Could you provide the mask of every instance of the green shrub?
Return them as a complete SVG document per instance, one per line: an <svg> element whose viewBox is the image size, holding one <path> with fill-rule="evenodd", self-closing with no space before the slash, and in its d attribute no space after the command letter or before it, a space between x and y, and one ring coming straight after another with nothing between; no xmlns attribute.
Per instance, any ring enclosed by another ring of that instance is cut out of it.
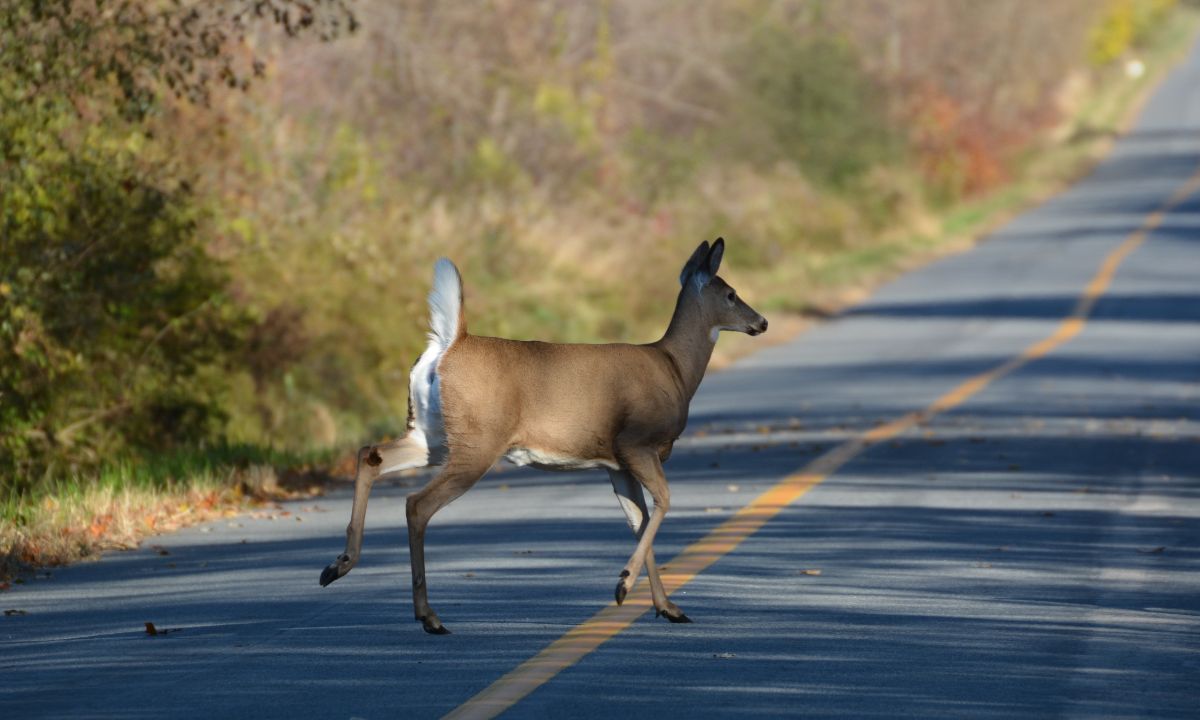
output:
<svg viewBox="0 0 1200 720"><path fill-rule="evenodd" d="M25 88L7 82L0 86L0 229L0 355L0 472L24 477L55 458L83 464L129 440L148 447L207 437L218 427L220 413L198 373L203 367L223 361L238 348L243 319L224 294L224 268L205 252L195 231L202 212L186 186L167 168L148 158L147 139L137 132L80 127L64 97L19 101Z"/></svg>
<svg viewBox="0 0 1200 720"><path fill-rule="evenodd" d="M844 38L830 32L814 31L802 34L779 24L761 24L752 32L735 61L749 94L742 108L747 117L737 128L744 155L766 164L784 158L795 162L806 176L819 184L835 188L846 188L873 167L894 161L901 146L900 136L890 127L881 94L864 72L853 46ZM762 127L769 142L744 147L756 126Z"/></svg>
<svg viewBox="0 0 1200 720"><path fill-rule="evenodd" d="M129 0L0 0L0 155L0 495L21 494L56 468L90 466L127 449L167 447L218 436L223 424L221 368L240 362L250 318L228 297L226 268L205 250L204 204L190 189L191 168L179 166L169 142L156 137L164 92L206 102L211 81L244 88L250 67L239 68L227 43L246 30L250 18L265 12L292 34L316 22L311 6L289 0L245 3L238 12ZM340 6L339 0L320 0L317 4Z"/></svg>

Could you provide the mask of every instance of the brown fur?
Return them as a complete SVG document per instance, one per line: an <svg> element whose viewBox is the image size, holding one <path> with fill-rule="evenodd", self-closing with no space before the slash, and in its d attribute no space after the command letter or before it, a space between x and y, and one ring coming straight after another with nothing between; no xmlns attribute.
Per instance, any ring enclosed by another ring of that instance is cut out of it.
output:
<svg viewBox="0 0 1200 720"><path fill-rule="evenodd" d="M669 490L662 466L686 424L689 404L699 385L713 351L717 329L758 333L766 330L766 320L742 301L716 273L723 251L723 240L710 247L702 243L684 268L675 312L663 339L647 345L616 344L594 345L518 341L467 334L461 301L456 337L437 363L447 454L442 473L406 500L415 616L431 634L448 632L428 604L424 568L424 536L429 521L436 512L472 487L499 458L512 451L536 453L535 468L566 469L574 466L605 465L639 544L620 575L615 595L620 604L646 563L655 609L674 623L689 620L666 596L654 562L652 540L670 505ZM368 493L386 461L388 467L412 467L425 448L408 436L395 442L361 450L346 552L322 573L323 586L342 576L358 562ZM654 499L654 510L649 512L643 489Z"/></svg>

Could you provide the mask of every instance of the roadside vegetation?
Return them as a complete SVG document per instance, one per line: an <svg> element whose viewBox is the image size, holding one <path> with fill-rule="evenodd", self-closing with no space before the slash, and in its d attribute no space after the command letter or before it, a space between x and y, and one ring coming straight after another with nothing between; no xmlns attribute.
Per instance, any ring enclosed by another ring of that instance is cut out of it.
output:
<svg viewBox="0 0 1200 720"><path fill-rule="evenodd" d="M675 295L674 269L700 239L728 238L727 274L759 308L777 316L822 314L907 265L967 245L979 232L1084 171L1125 121L1143 93L1195 35L1197 10L1168 0L996 0L986 3L791 0L423 3L374 0L170 2L155 0L0 0L0 252L0 576L136 543L141 536L307 485L338 453L403 428L408 368L423 342L429 269L437 255L454 256L464 273L471 330L487 334L569 341L651 341L662 331Z"/></svg>

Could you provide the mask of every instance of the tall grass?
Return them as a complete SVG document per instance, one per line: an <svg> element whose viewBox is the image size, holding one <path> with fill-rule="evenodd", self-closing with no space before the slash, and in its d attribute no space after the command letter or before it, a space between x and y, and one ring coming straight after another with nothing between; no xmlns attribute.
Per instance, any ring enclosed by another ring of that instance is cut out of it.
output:
<svg viewBox="0 0 1200 720"><path fill-rule="evenodd" d="M92 472L59 474L47 478L33 491L0 495L0 580L13 575L22 568L52 566L98 555L105 550L135 547L143 537L218 517L236 514L248 502L259 502L292 494L316 491L301 469L331 463L328 452L300 455L249 445L220 444L206 448L191 448L175 452L127 458L105 464Z"/></svg>

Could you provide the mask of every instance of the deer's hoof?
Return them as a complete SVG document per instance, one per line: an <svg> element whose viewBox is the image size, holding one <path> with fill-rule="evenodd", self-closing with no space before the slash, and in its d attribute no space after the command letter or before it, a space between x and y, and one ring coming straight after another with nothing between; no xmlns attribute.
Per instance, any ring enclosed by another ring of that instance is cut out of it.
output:
<svg viewBox="0 0 1200 720"><path fill-rule="evenodd" d="M320 579L320 585L324 587L348 573L353 568L354 564L348 554L343 553L331 564L322 571Z"/></svg>
<svg viewBox="0 0 1200 720"><path fill-rule="evenodd" d="M425 616L420 618L424 631L430 634L437 635L447 635L451 633L440 621L436 616Z"/></svg>
<svg viewBox="0 0 1200 720"><path fill-rule="evenodd" d="M618 581L615 590L615 600L618 605L622 604L627 594L628 590L625 585L624 577ZM628 576L628 573L624 574Z"/></svg>
<svg viewBox="0 0 1200 720"><path fill-rule="evenodd" d="M339 567L336 563L328 566L322 571L320 578L320 584L323 588L338 579L344 574L339 571Z"/></svg>
<svg viewBox="0 0 1200 720"><path fill-rule="evenodd" d="M693 621L684 614L677 606L671 605L669 608L660 610L656 608L655 613L655 618L663 617L672 623L692 623Z"/></svg>

